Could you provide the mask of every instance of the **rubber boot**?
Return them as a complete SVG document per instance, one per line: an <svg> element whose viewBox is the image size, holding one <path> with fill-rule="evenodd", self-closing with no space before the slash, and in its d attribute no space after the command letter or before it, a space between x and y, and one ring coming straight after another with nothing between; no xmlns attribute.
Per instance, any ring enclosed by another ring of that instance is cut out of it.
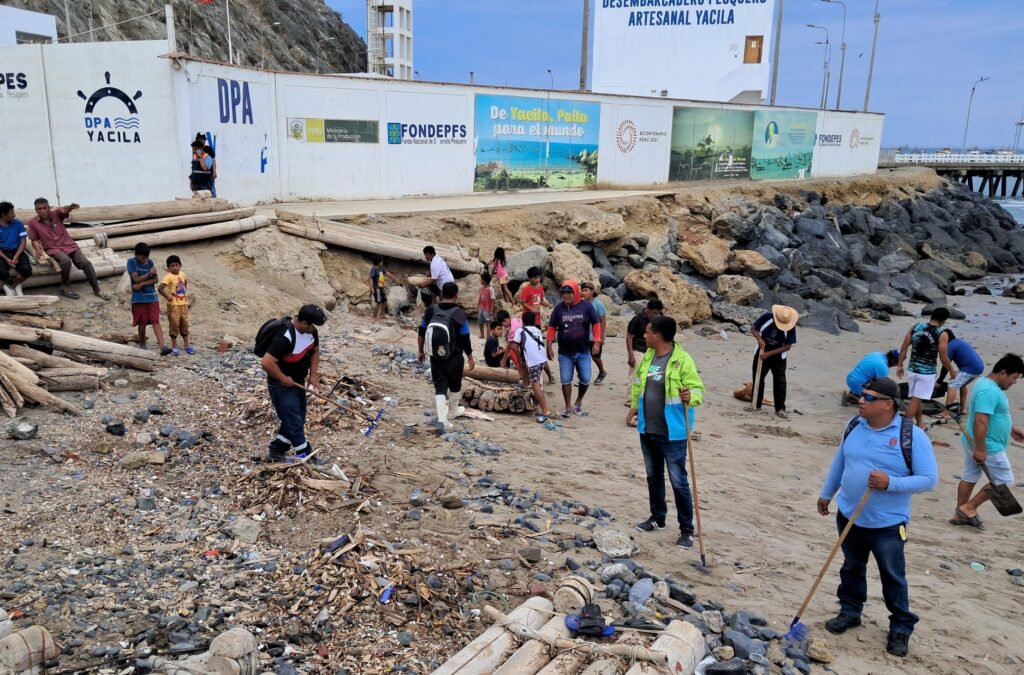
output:
<svg viewBox="0 0 1024 675"><path fill-rule="evenodd" d="M449 423L457 417L465 413L465 408L460 405L461 399L461 392L455 392L449 391L448 396L448 417Z"/></svg>
<svg viewBox="0 0 1024 675"><path fill-rule="evenodd" d="M451 430L452 426L448 419L448 411L449 405L447 397L444 395L435 395L435 402L437 414L438 431L443 433Z"/></svg>

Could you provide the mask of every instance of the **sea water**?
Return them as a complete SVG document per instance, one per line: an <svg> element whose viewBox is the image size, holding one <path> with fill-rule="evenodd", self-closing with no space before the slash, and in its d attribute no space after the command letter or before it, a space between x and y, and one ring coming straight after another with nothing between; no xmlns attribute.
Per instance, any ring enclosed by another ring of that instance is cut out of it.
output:
<svg viewBox="0 0 1024 675"><path fill-rule="evenodd" d="M1018 223L1024 226L1024 198L1002 198L997 200L999 204L1005 208L1015 218Z"/></svg>

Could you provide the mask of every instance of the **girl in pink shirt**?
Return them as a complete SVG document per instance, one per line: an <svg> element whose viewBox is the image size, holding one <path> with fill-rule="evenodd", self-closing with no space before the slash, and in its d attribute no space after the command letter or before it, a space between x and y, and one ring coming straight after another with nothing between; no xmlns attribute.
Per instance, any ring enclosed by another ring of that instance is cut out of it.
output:
<svg viewBox="0 0 1024 675"><path fill-rule="evenodd" d="M510 304L514 303L513 296L509 287L509 278L507 270L507 266L506 255L503 247L497 247L494 252L491 264L495 275L501 288L503 300Z"/></svg>

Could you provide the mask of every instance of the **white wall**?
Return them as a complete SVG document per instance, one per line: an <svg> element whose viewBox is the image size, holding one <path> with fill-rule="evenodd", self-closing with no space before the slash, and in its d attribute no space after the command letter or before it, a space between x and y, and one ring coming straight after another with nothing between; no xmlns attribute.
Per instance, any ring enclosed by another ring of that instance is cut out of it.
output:
<svg viewBox="0 0 1024 675"><path fill-rule="evenodd" d="M661 3L673 7L636 7L634 0L594 0L594 24L592 90L596 92L644 96L660 96L662 91L667 91L667 97L711 101L729 101L745 90L766 92L770 72L769 61L775 0L692 0L686 3ZM758 64L744 64L744 48L747 35L762 37L761 60Z"/></svg>
<svg viewBox="0 0 1024 675"><path fill-rule="evenodd" d="M818 111L817 132L812 169L813 177L838 176L873 172L877 169L884 118L878 115L867 115L855 113L824 111Z"/></svg>
<svg viewBox="0 0 1024 675"><path fill-rule="evenodd" d="M32 200L43 195L52 200L56 193L56 182L47 119L47 103L43 72L42 45L23 45L18 47L0 47L0 61L3 65L5 83L0 89L0 117L3 121L0 137L0 156L6 158L0 165L0 200L13 201L16 207L32 209Z"/></svg>
<svg viewBox="0 0 1024 675"><path fill-rule="evenodd" d="M19 44L17 32L27 33L36 36L48 36L53 42L57 39L56 16L5 6L0 6L0 47L11 46Z"/></svg>
<svg viewBox="0 0 1024 675"><path fill-rule="evenodd" d="M602 105L600 156L598 164L598 185L615 185L622 186L655 184L667 182L671 143L672 107L655 102L646 105L627 102L613 101Z"/></svg>

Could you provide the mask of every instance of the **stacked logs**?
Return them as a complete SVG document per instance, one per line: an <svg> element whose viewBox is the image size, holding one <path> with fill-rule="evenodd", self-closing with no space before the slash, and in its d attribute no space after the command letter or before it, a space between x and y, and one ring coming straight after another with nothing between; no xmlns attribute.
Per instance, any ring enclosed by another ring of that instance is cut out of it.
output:
<svg viewBox="0 0 1024 675"><path fill-rule="evenodd" d="M532 412L535 407L534 397L531 391L507 387L492 386L477 382L465 382L462 393L462 401L464 405L486 412L506 412L517 414Z"/></svg>

